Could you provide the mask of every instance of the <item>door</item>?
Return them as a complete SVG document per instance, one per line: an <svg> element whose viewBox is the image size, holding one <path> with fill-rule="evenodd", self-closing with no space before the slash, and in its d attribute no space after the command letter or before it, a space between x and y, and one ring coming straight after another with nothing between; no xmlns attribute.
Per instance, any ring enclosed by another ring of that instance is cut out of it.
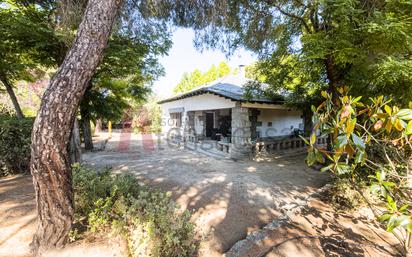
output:
<svg viewBox="0 0 412 257"><path fill-rule="evenodd" d="M214 121L214 114L212 113L206 113L206 137L210 137L212 136Z"/></svg>

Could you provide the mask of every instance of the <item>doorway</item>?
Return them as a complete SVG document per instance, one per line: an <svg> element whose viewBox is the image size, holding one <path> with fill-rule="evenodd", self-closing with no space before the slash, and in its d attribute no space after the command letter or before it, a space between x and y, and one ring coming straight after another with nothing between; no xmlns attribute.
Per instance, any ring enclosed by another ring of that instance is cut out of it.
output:
<svg viewBox="0 0 412 257"><path fill-rule="evenodd" d="M208 113L210 112L206 113L206 125L205 123L206 127L205 126L206 133L206 137L211 137L213 132L214 124L214 113Z"/></svg>

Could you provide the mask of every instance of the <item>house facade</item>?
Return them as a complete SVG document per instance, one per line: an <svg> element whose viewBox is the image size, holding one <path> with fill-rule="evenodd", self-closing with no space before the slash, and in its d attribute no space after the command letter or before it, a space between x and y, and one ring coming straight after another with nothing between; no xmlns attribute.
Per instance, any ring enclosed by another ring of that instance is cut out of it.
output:
<svg viewBox="0 0 412 257"><path fill-rule="evenodd" d="M161 101L159 103L162 109L162 133L169 138L177 138L185 141L196 142L203 140L215 140L221 144L226 146L231 157L236 158L241 158L249 154L251 150L250 146L258 142L276 138L289 137L303 128L302 111L288 108L284 105L282 100L276 101L260 97L245 98L244 86L253 80L238 76L228 76L212 83Z"/></svg>

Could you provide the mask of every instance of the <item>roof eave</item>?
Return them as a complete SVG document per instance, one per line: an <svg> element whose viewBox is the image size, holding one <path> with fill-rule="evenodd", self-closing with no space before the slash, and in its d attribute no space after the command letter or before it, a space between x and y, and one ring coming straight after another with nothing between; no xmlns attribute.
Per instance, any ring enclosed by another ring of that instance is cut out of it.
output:
<svg viewBox="0 0 412 257"><path fill-rule="evenodd" d="M248 103L252 103L273 104L284 104L284 101L257 100L239 99L222 94L219 94L218 92L202 89L200 89L200 90L187 93L188 94L183 94L179 96L174 97L162 100L157 102L159 104L176 101L179 100L193 96L198 95L204 94L208 93L216 95L220 97L223 97L232 101Z"/></svg>

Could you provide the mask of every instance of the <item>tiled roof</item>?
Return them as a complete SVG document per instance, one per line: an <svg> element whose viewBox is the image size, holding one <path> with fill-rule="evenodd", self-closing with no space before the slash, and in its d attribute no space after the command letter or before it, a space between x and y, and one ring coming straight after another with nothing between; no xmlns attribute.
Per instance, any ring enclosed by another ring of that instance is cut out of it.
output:
<svg viewBox="0 0 412 257"><path fill-rule="evenodd" d="M190 91L159 101L160 104L174 101L198 95L210 93L235 101L246 102L259 103L278 104L282 104L283 100L274 101L270 99L263 97L259 97L255 96L250 98L245 96L245 91L244 86L249 83L256 83L256 81L245 78L243 78L232 76L228 76L205 85L194 89Z"/></svg>

